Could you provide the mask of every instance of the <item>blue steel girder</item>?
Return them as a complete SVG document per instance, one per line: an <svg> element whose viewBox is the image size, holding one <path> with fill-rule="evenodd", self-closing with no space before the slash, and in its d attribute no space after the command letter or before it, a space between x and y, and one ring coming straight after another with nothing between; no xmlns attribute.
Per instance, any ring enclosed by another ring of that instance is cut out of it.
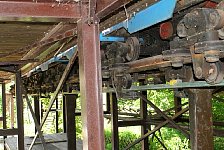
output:
<svg viewBox="0 0 224 150"><path fill-rule="evenodd" d="M119 29L124 28L131 34L133 33L149 27L158 23L166 20L171 18L173 15L174 10L176 5L176 0L162 0L150 6L145 9L134 14L128 19L109 28L103 31L102 30L102 35L105 36Z"/></svg>

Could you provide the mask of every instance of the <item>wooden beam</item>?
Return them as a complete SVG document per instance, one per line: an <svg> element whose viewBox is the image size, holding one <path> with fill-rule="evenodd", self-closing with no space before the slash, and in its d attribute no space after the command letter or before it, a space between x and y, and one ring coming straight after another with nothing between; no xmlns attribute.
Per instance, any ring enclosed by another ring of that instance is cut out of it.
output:
<svg viewBox="0 0 224 150"><path fill-rule="evenodd" d="M25 60L11 61L3 61L5 62L0 61L0 66L4 66L15 65L19 65L31 63L40 61L36 59L27 59L29 60Z"/></svg>
<svg viewBox="0 0 224 150"><path fill-rule="evenodd" d="M12 129L0 129L0 135L3 136L17 135L18 135L18 129L14 128Z"/></svg>

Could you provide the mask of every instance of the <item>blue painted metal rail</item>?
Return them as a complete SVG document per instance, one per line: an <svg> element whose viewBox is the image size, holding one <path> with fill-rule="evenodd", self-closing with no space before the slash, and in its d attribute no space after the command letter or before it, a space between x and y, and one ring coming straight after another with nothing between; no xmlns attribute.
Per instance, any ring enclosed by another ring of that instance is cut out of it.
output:
<svg viewBox="0 0 224 150"><path fill-rule="evenodd" d="M133 33L149 27L158 23L166 20L171 18L173 15L174 10L176 5L176 0L162 0L158 2L135 14L130 18L105 30L102 33L103 36L105 36L119 29L124 28L130 33L132 34Z"/></svg>

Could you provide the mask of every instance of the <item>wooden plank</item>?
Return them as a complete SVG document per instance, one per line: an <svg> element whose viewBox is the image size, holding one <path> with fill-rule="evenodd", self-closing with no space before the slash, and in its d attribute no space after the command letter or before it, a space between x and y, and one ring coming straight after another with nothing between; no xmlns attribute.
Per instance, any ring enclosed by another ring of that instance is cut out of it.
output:
<svg viewBox="0 0 224 150"><path fill-rule="evenodd" d="M49 150L67 150L67 137L65 133L55 133L57 134L52 134L44 135L44 136L46 140L47 148ZM17 138L15 137L10 137L5 140L7 148L11 150L17 150L17 143L16 145ZM28 150L33 138L34 137L25 137L25 150ZM34 145L32 150L38 150L42 149L42 147L41 143L39 139L37 139L37 141L35 145ZM77 148L77 150L82 150L82 142L81 140L77 140L76 146Z"/></svg>

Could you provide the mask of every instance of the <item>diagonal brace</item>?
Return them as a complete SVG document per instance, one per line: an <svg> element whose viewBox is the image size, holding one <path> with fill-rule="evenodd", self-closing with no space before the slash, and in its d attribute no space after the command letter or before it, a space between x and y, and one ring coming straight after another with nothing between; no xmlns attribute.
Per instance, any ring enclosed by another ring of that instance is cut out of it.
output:
<svg viewBox="0 0 224 150"><path fill-rule="evenodd" d="M46 113L42 120L41 125L40 123L40 128L41 130L47 118L54 103L56 98L58 95L65 82L67 78L69 73L70 73L71 68L72 68L75 61L78 56L78 51L76 51L71 58L65 69L57 87L55 92L54 93L53 97L51 98L50 103L49 105ZM34 138L29 148L29 150L31 150L37 138L38 134L39 133L36 133Z"/></svg>
<svg viewBox="0 0 224 150"><path fill-rule="evenodd" d="M21 77L19 78L21 85L21 87L25 97L26 101L31 113L33 119L35 124L35 126L40 137L43 147L44 150L48 150L46 148L46 143L43 136L40 126L38 123L37 118L36 119L35 114L31 104L28 97L27 92L23 84Z"/></svg>
<svg viewBox="0 0 224 150"><path fill-rule="evenodd" d="M128 150L129 149L133 146L140 142L146 138L150 135L154 133L164 126L170 122L167 120L159 124L157 125L159 126L157 126L152 130L147 133L143 136L137 139L133 142L128 145L124 150ZM189 110L188 106L187 108L185 108L176 114L170 119L174 120L175 119Z"/></svg>
<svg viewBox="0 0 224 150"><path fill-rule="evenodd" d="M150 101L143 95L139 93L139 96L147 103L153 108L154 108L157 113L158 113L163 117L175 128L179 130L189 139L190 135L189 134L186 130L183 129L178 125L169 117L162 111Z"/></svg>

